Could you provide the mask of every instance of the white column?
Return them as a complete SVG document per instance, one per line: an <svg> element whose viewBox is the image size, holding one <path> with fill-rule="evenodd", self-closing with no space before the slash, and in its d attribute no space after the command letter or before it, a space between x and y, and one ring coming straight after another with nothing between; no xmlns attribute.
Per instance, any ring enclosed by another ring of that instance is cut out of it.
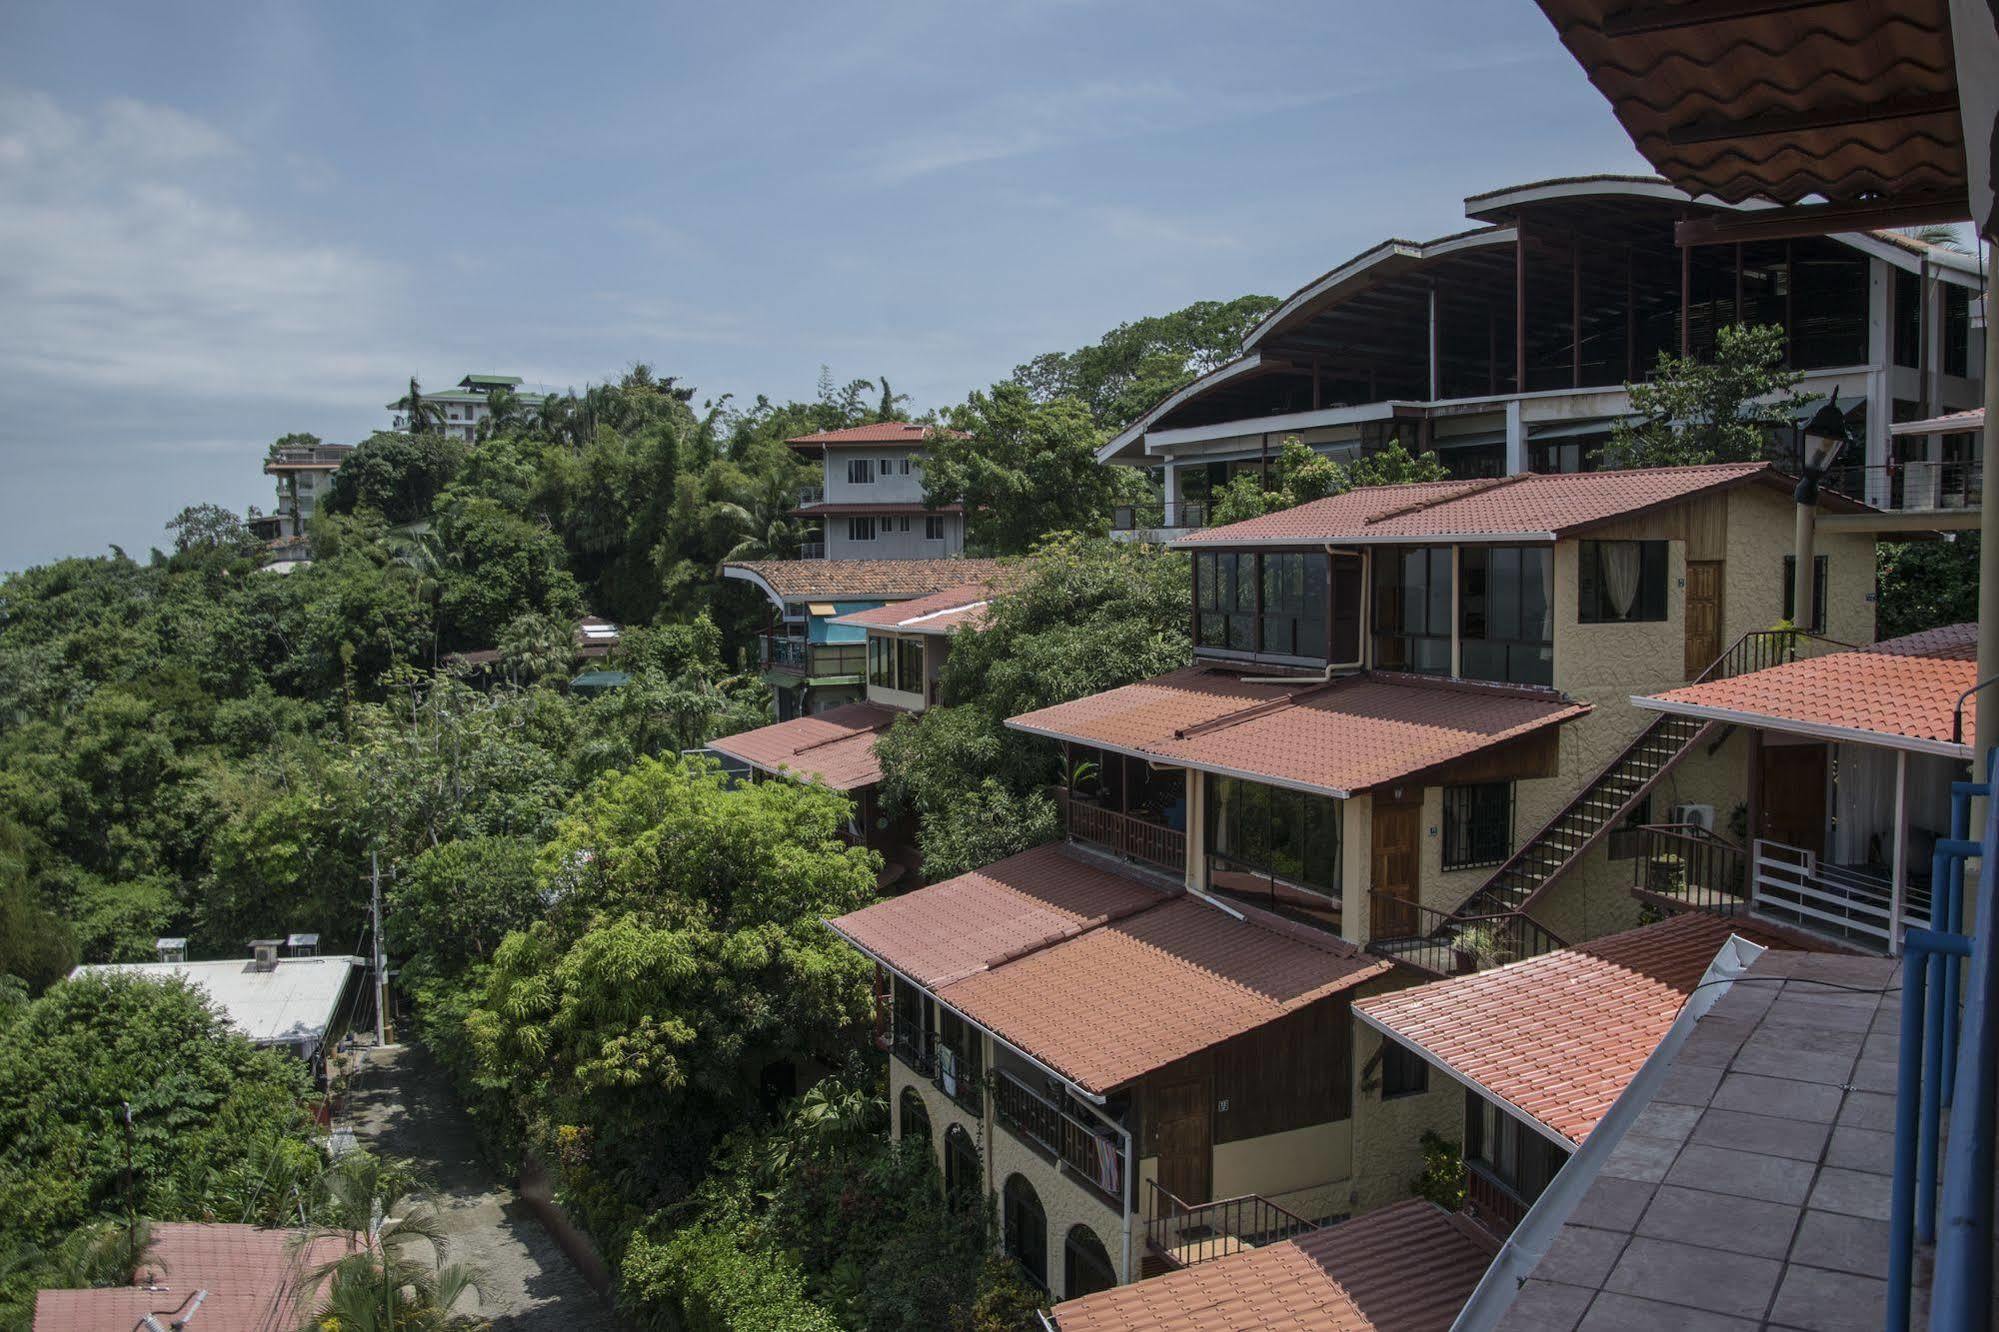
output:
<svg viewBox="0 0 1999 1332"><path fill-rule="evenodd" d="M1902 919L1906 895L1907 873L1907 835L1906 802L1908 750L1898 750L1896 757L1893 842L1893 883L1891 895L1889 931L1889 951L1891 955L1901 955Z"/></svg>
<svg viewBox="0 0 1999 1332"><path fill-rule="evenodd" d="M1995 326L1995 316L1999 316L1999 284L1988 270L1985 288L1986 327L1984 331L1983 399L1986 412L1982 439L1981 540L1976 679L1987 680L1999 673L1999 522L1994 521L1999 512L1999 464L1999 326ZM1987 688L1976 695L1974 737L1977 753L1973 766L1973 780L1983 780L1985 751L1999 741L1999 688Z"/></svg>
<svg viewBox="0 0 1999 1332"><path fill-rule="evenodd" d="M1177 480L1177 463L1169 459L1162 464L1162 491L1165 508L1162 518L1163 525L1169 527L1180 525L1179 516L1179 507L1180 497Z"/></svg>
<svg viewBox="0 0 1999 1332"><path fill-rule="evenodd" d="M1893 412L1893 362L1890 311L1893 269L1882 259L1870 259L1870 285L1865 462L1872 470L1867 473L1870 502L1886 508L1890 497L1885 467L1893 455L1888 430Z"/></svg>
<svg viewBox="0 0 1999 1332"><path fill-rule="evenodd" d="M1440 396L1438 297L1434 282L1428 292L1428 398L1434 403Z"/></svg>
<svg viewBox="0 0 1999 1332"><path fill-rule="evenodd" d="M1186 862L1183 881L1190 890L1205 891L1208 885L1207 856L1205 841L1206 774L1189 768L1185 773L1186 789Z"/></svg>
<svg viewBox="0 0 1999 1332"><path fill-rule="evenodd" d="M1505 469L1508 476L1528 472L1528 459L1525 432L1520 402L1516 397L1505 404L1506 454Z"/></svg>

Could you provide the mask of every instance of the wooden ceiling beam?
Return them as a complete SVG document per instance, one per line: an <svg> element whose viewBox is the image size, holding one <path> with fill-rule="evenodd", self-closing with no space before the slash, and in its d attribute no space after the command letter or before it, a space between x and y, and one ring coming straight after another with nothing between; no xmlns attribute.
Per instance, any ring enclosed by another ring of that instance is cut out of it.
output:
<svg viewBox="0 0 1999 1332"><path fill-rule="evenodd" d="M1858 125L1959 113L1959 100L1955 93L1885 99L1879 102L1793 113L1774 113L1737 120L1707 120L1669 131L1667 141L1680 146L1730 140L1766 137Z"/></svg>
<svg viewBox="0 0 1999 1332"><path fill-rule="evenodd" d="M1844 3L1849 0L1689 0L1685 3L1642 3L1605 19L1601 27L1602 35L1610 39L1703 26Z"/></svg>
<svg viewBox="0 0 1999 1332"><path fill-rule="evenodd" d="M1966 221L1971 217L1968 196L1960 193L1947 195L1908 196L1850 203L1805 204L1688 220L1675 225L1675 241L1681 247L1812 237L1838 233Z"/></svg>

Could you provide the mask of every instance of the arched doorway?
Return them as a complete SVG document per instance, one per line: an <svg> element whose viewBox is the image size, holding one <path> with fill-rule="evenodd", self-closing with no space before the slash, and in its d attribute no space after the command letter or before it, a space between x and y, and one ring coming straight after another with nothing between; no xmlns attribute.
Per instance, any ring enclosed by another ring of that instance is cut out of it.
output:
<svg viewBox="0 0 1999 1332"><path fill-rule="evenodd" d="M899 1136L902 1141L920 1143L927 1152L932 1140L932 1128L927 1110L920 1095L914 1087L905 1087L901 1094L899 1104Z"/></svg>
<svg viewBox="0 0 1999 1332"><path fill-rule="evenodd" d="M1071 1227L1066 1237L1064 1247L1064 1283L1063 1298L1071 1300L1096 1292L1111 1289L1118 1284L1114 1267L1101 1239L1086 1225L1078 1224Z"/></svg>
<svg viewBox="0 0 1999 1332"><path fill-rule="evenodd" d="M953 1206L979 1207L983 1190L981 1160L978 1150L967 1131L960 1124L952 1124L945 1133L944 1144L946 1196Z"/></svg>
<svg viewBox="0 0 1999 1332"><path fill-rule="evenodd" d="M1012 1174L1005 1181L1002 1193L1003 1242L1005 1251L1017 1260L1032 1281L1044 1290L1048 1288L1047 1227L1045 1212L1032 1185L1020 1174Z"/></svg>

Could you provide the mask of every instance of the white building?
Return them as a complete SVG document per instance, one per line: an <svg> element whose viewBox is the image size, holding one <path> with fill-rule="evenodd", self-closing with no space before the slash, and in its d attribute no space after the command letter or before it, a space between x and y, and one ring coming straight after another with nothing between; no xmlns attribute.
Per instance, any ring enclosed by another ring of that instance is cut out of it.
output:
<svg viewBox="0 0 1999 1332"><path fill-rule="evenodd" d="M491 417L489 395L500 389L518 392L523 382L521 377L483 374L468 374L452 389L434 393L422 393L422 400L441 409L443 419L439 428L446 437L469 443L476 439L479 424ZM393 414L391 429L399 431L409 429L406 396L386 405ZM531 410L541 395L523 395L523 407Z"/></svg>
<svg viewBox="0 0 1999 1332"><path fill-rule="evenodd" d="M1739 322L1784 327L1790 364L1808 395L1837 394L1859 447L1841 458L1840 488L1879 507L1923 512L1976 509L1979 465L1976 434L1893 436L1890 426L1977 406L1982 400L1978 259L1972 254L1879 231L1752 243L1702 244L1699 227L1742 210L1684 194L1656 177L1591 176L1506 188L1466 199L1473 229L1429 241L1386 240L1301 287L1249 334L1238 357L1160 401L1099 451L1102 461L1159 470L1162 502L1120 511L1117 528L1173 535L1206 525L1206 500L1236 472L1261 468L1292 435L1331 457L1354 456L1396 439L1411 450L1434 449L1456 477L1591 470L1614 425L1632 417L1626 383L1645 377L1661 353L1706 355L1719 328Z"/></svg>
<svg viewBox="0 0 1999 1332"><path fill-rule="evenodd" d="M263 471L276 479L276 507L271 514L253 522L253 529L268 539L293 538L304 535L307 524L330 489L331 478L355 447L347 444L318 444L310 446L290 446L274 448L265 460Z"/></svg>
<svg viewBox="0 0 1999 1332"><path fill-rule="evenodd" d="M929 428L920 423L883 422L816 433L786 440L791 448L822 463L822 482L801 493L796 513L820 523L820 535L808 538L802 551L806 558L869 560L939 559L962 554L966 538L963 506L929 507L924 500L922 445Z"/></svg>

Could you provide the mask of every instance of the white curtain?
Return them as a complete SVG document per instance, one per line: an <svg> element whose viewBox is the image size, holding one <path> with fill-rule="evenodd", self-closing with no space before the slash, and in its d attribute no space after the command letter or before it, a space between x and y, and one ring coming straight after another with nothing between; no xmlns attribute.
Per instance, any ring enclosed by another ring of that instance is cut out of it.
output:
<svg viewBox="0 0 1999 1332"><path fill-rule="evenodd" d="M1832 842L1832 860L1846 866L1893 864L1896 754L1893 750L1866 744L1840 743L1835 745L1835 818ZM1911 822L1917 821L1911 802Z"/></svg>
<svg viewBox="0 0 1999 1332"><path fill-rule="evenodd" d="M1614 611L1620 619L1628 618L1634 605L1640 582L1641 568L1641 548L1637 542L1604 542L1596 546L1600 554L1604 587Z"/></svg>

